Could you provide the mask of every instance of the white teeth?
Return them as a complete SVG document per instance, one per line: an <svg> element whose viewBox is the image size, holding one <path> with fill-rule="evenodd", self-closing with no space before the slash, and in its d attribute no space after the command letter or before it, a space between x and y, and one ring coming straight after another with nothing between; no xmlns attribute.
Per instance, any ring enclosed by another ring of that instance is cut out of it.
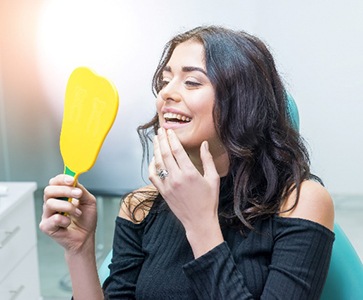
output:
<svg viewBox="0 0 363 300"><path fill-rule="evenodd" d="M185 122L189 122L191 119L190 118L183 115L178 114L174 113L166 113L162 116L164 116L164 119L175 119Z"/></svg>

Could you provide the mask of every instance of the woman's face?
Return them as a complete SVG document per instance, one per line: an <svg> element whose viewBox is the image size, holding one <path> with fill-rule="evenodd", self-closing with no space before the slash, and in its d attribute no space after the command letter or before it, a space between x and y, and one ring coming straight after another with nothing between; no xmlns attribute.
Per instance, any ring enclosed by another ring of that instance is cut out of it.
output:
<svg viewBox="0 0 363 300"><path fill-rule="evenodd" d="M206 139L209 143L209 147L212 153L221 148L221 143L214 126L213 115L213 109L215 98L215 91L207 75L204 57L204 48L202 44L196 41L190 40L179 44L174 50L171 57L163 71L163 87L158 94L156 103L160 126L166 129L173 129L181 142L186 151L190 153L194 150L199 151L201 143Z"/></svg>

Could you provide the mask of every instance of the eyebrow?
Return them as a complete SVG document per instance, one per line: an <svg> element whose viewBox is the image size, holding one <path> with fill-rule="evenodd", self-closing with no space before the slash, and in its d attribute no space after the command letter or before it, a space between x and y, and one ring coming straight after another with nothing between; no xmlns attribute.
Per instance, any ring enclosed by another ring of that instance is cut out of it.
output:
<svg viewBox="0 0 363 300"><path fill-rule="evenodd" d="M182 72L190 72L197 71L202 73L206 76L208 76L205 70L199 67L189 66L185 66L183 67L182 68ZM172 72L171 67L169 66L165 66L163 70L164 71L168 72Z"/></svg>

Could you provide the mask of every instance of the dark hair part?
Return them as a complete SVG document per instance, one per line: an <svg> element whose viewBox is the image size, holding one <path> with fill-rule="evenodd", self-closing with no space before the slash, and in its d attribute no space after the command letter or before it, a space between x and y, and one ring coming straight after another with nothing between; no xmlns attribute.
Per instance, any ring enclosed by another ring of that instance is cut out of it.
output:
<svg viewBox="0 0 363 300"><path fill-rule="evenodd" d="M233 206L223 217L242 229L244 226L251 228L255 220L275 214L279 212L282 202L296 187L297 193L295 204L291 209L296 206L302 181L311 177L308 152L300 135L293 127L287 112L287 96L270 51L261 40L243 31L237 31L215 26L199 27L178 35L167 43L152 81L154 94L158 93L162 87L162 73L174 50L180 44L189 40L194 40L199 42L204 46L207 74L215 89L216 96L213 115L216 130L229 155L230 163L229 177L233 183ZM144 159L148 152L148 142L159 127L157 114L151 121L137 128L144 150Z"/></svg>

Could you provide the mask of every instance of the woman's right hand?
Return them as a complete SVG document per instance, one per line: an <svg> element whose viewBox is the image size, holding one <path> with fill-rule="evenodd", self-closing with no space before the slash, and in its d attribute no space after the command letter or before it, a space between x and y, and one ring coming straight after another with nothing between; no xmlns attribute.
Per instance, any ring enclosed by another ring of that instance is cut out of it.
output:
<svg viewBox="0 0 363 300"><path fill-rule="evenodd" d="M97 219L97 210L95 197L84 188L81 184L77 183L75 187L73 186L74 182L74 178L68 175L62 174L50 179L48 186L44 190L44 199L42 219L39 225L40 230L52 238L69 252L77 253L82 251L86 247L94 247L94 241ZM72 202L59 199L61 198L73 198ZM61 214L61 212L66 214Z"/></svg>

